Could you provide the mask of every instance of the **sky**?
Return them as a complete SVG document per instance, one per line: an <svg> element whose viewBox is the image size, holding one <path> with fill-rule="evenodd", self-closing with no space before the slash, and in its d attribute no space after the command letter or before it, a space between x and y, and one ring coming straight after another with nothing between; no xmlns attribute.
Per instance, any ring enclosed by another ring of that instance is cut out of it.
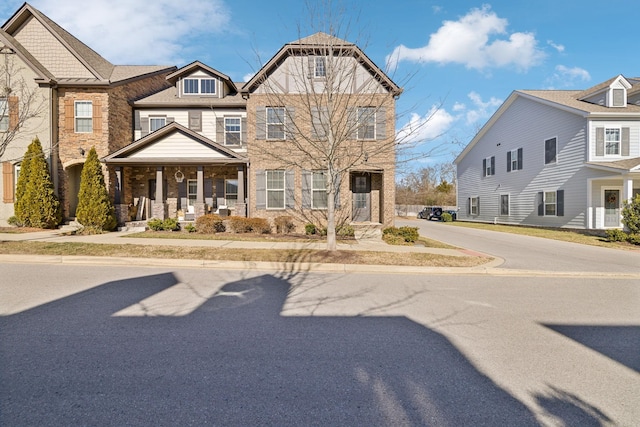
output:
<svg viewBox="0 0 640 427"><path fill-rule="evenodd" d="M174 0L32 0L31 4L115 65L173 65L180 67L198 60L240 82L245 81L287 43L333 26L337 36L355 43L404 90L396 104L398 133L410 126L421 129L411 136L422 142L414 149L417 159L404 167L408 170L452 161L514 90L527 89L579 90L588 88L620 74L629 77L640 77L640 56L632 50L637 36L634 0L533 0L526 2L499 0L484 2L452 0L338 1L273 0L269 2L252 0L190 0L187 7ZM4 0L0 5L0 21L6 22L24 2Z"/></svg>

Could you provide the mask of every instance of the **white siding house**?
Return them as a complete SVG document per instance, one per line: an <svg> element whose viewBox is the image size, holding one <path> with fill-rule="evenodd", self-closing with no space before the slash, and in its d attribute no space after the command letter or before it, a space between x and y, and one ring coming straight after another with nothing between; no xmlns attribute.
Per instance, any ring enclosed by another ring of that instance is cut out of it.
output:
<svg viewBox="0 0 640 427"><path fill-rule="evenodd" d="M631 199L640 189L640 80L618 76L585 91L514 91L456 159L457 168L459 219L473 221L582 229L622 228L621 213L622 201Z"/></svg>

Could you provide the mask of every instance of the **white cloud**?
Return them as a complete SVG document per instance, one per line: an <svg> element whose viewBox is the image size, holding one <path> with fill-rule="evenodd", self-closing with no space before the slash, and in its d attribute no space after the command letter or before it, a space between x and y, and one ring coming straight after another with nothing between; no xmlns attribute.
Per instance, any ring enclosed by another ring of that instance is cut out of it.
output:
<svg viewBox="0 0 640 427"><path fill-rule="evenodd" d="M230 13L222 0L190 0L188 7L178 6L173 0L157 0L152 3L127 0L66 0L62 3L58 0L34 0L33 5L76 37L113 63L121 65L158 64L172 64L182 62L182 51L189 46L190 38L205 38L215 33L223 32L229 27Z"/></svg>
<svg viewBox="0 0 640 427"><path fill-rule="evenodd" d="M480 95L477 92L473 91L467 95L472 105L472 109L467 109L466 105L457 103L458 107L457 111L464 113L465 119L467 125L472 125L486 119L492 115L495 111L503 102L503 100L493 97L491 97L487 102L483 101Z"/></svg>
<svg viewBox="0 0 640 427"><path fill-rule="evenodd" d="M440 64L458 63L468 68L481 70L487 68L513 66L521 70L526 70L542 61L544 54L537 46L538 42L532 33L516 32L509 34L506 30L508 22L491 11L489 6L484 6L480 9L474 9L457 21L444 21L441 27L434 33L430 35L429 43L425 46L417 48L409 48L403 45L398 46L386 59L391 68L395 68L400 61L409 61L421 63L427 63L432 62ZM508 38L496 38L507 34Z"/></svg>
<svg viewBox="0 0 640 427"><path fill-rule="evenodd" d="M446 133L450 129L451 125L455 120L455 117L450 114L443 108L436 106L432 106L430 110L423 116L416 113L412 113L409 122L404 125L397 133L397 140L401 143L407 143L418 144L431 141Z"/></svg>
<svg viewBox="0 0 640 427"><path fill-rule="evenodd" d="M551 89L559 87L566 88L574 87L581 83L589 82L591 79L590 73L584 69L577 67L572 67L572 68L562 65L557 65L555 68L555 73L546 80L547 88Z"/></svg>
<svg viewBox="0 0 640 427"><path fill-rule="evenodd" d="M549 45L555 49L560 53L564 52L565 48L564 45L554 43L552 40L548 40L547 43Z"/></svg>

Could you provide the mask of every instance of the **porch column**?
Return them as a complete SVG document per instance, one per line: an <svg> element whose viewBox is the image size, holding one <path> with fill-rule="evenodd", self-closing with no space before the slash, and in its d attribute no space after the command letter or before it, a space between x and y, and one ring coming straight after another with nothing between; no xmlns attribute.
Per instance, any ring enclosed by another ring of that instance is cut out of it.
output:
<svg viewBox="0 0 640 427"><path fill-rule="evenodd" d="M236 210L235 215L243 217L246 217L246 213L247 209L246 210L245 194L244 187L245 189L244 165L239 165L237 169L238 169L237 175L238 187L237 199L235 209Z"/></svg>
<svg viewBox="0 0 640 427"><path fill-rule="evenodd" d="M118 224L123 224L130 220L129 215L128 209L128 205L122 204L123 196L123 182L124 172L123 167L119 166L115 168L114 197L114 205L116 217Z"/></svg>
<svg viewBox="0 0 640 427"><path fill-rule="evenodd" d="M115 168L115 180L114 199L114 203L117 205L121 204L122 181L122 166L121 168L120 166Z"/></svg>
<svg viewBox="0 0 640 427"><path fill-rule="evenodd" d="M633 179L631 178L627 175L628 176L623 176L623 189L622 200L624 201L631 202L633 198ZM622 212L623 203L620 203L621 214ZM628 229L626 225L624 225L624 229L628 232Z"/></svg>
<svg viewBox="0 0 640 427"><path fill-rule="evenodd" d="M156 170L156 183L155 200L153 204L152 213L152 217L164 220L165 218L164 193L163 195L164 186L163 171L163 166L158 166Z"/></svg>
<svg viewBox="0 0 640 427"><path fill-rule="evenodd" d="M206 214L206 206L204 200L204 175L203 166L197 166L197 180L196 197L196 201L194 206L195 214L195 218L199 217Z"/></svg>

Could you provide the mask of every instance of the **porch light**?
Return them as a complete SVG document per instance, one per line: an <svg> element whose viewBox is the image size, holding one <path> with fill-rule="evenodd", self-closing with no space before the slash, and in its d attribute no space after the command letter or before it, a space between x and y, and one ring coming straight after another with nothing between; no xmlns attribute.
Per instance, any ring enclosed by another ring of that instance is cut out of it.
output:
<svg viewBox="0 0 640 427"><path fill-rule="evenodd" d="M177 170L174 175L175 179L177 183L182 183L184 179L184 174L179 170Z"/></svg>

